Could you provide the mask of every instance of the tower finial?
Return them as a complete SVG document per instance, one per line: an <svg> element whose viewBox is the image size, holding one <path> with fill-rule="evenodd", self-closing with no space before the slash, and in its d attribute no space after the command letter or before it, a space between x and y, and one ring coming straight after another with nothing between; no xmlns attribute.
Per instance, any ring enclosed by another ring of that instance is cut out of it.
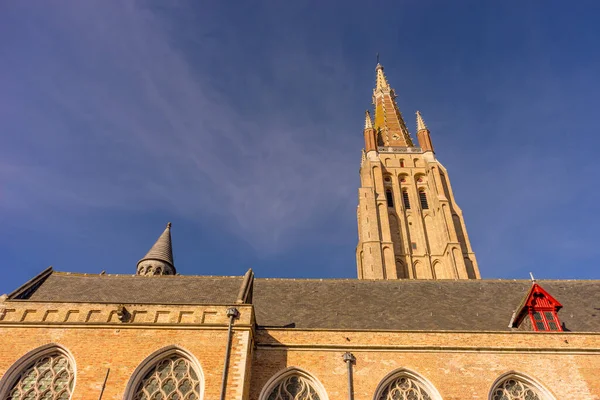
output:
<svg viewBox="0 0 600 400"><path fill-rule="evenodd" d="M171 223L169 222L163 232L149 251L137 264L137 275L144 275L148 276L157 275L175 275L176 271L173 260L172 246L170 228L171 230Z"/></svg>
<svg viewBox="0 0 600 400"><path fill-rule="evenodd" d="M425 124L421 114L420 111L418 111L416 112L417 120L417 132L421 130L427 130L427 128L426 124Z"/></svg>
<svg viewBox="0 0 600 400"><path fill-rule="evenodd" d="M372 122L370 114L368 110L366 111L365 112L365 122L364 129L370 129L374 126L372 126Z"/></svg>

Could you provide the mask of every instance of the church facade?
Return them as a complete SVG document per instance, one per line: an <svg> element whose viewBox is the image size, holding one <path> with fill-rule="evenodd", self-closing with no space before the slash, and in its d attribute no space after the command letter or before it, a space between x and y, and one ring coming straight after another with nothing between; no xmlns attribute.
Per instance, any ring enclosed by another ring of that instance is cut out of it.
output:
<svg viewBox="0 0 600 400"><path fill-rule="evenodd" d="M417 112L417 147L413 142L381 65L377 66L373 96L374 118L367 112L364 129L365 147L361 161L358 209L357 279L260 279L250 269L243 277L185 276L177 274L173 255L170 223L131 275L69 273L48 268L0 300L0 399L91 400L444 400L472 399L493 400L600 400L600 281L554 280L482 280L462 212L454 199L447 170L436 158L429 129Z"/></svg>

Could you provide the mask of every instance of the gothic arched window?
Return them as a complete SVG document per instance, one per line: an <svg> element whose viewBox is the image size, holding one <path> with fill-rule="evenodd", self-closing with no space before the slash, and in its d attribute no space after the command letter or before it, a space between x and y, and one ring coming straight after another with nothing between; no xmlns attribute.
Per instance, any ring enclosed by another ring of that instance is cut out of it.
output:
<svg viewBox="0 0 600 400"><path fill-rule="evenodd" d="M74 364L68 354L60 348L55 346L49 346L36 350L28 356L20 363L7 371L4 389L0 391L3 400L26 400L30 399L59 400L69 400L73 392L75 380Z"/></svg>
<svg viewBox="0 0 600 400"><path fill-rule="evenodd" d="M198 400L200 395L200 382L197 374L194 370L189 361L180 355L175 354L158 362L150 369L139 383L135 391L134 400L142 400L175 398L185 400Z"/></svg>
<svg viewBox="0 0 600 400"><path fill-rule="evenodd" d="M498 379L497 383L494 385L490 395L490 400L550 400L554 398L540 385L525 377L517 374L510 373Z"/></svg>
<svg viewBox="0 0 600 400"><path fill-rule="evenodd" d="M203 382L202 373L196 360L186 352L176 347L171 347L156 352L145 360L135 371L127 387L125 399L130 400L150 400L159 399L198 400L202 399L202 388Z"/></svg>
<svg viewBox="0 0 600 400"><path fill-rule="evenodd" d="M376 393L375 400L437 400L441 398L434 387L416 374L406 370L402 370L391 374L382 381Z"/></svg>
<svg viewBox="0 0 600 400"><path fill-rule="evenodd" d="M297 369L293 368L281 373L272 379L265 387L261 396L261 400L327 400L324 390L320 384L309 375Z"/></svg>

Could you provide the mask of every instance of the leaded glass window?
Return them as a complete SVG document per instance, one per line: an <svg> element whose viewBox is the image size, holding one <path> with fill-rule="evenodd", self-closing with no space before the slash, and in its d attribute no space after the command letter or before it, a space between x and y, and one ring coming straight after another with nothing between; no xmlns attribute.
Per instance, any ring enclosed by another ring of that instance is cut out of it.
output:
<svg viewBox="0 0 600 400"><path fill-rule="evenodd" d="M200 382L197 374L189 361L177 353L156 363L146 374L136 388L133 400L199 400L200 396Z"/></svg>
<svg viewBox="0 0 600 400"><path fill-rule="evenodd" d="M306 378L298 374L294 374L286 377L277 384L271 391L267 399L270 400L321 400L318 394L310 381Z"/></svg>
<svg viewBox="0 0 600 400"><path fill-rule="evenodd" d="M515 378L508 378L493 390L492 400L542 400L543 398L539 391L530 385L523 381Z"/></svg>
<svg viewBox="0 0 600 400"><path fill-rule="evenodd" d="M418 381L408 376L400 376L391 381L384 389L377 400L432 400L432 398L425 387Z"/></svg>
<svg viewBox="0 0 600 400"><path fill-rule="evenodd" d="M57 352L45 355L38 359L21 372L9 391L6 400L69 400L71 396L74 384L74 373L73 368L67 357L63 354Z"/></svg>

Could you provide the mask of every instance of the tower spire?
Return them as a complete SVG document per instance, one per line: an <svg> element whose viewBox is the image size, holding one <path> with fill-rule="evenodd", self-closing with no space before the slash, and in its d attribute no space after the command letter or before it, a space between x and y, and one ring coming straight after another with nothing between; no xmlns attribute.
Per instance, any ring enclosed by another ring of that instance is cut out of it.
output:
<svg viewBox="0 0 600 400"><path fill-rule="evenodd" d="M376 90L389 89L389 84L385 75L383 66L378 62L377 66L376 67Z"/></svg>
<svg viewBox="0 0 600 400"><path fill-rule="evenodd" d="M379 132L378 145L397 147L414 147L408 130L395 100L396 96L394 91L390 86L384 73L384 68L379 62L376 67L376 84L373 93L373 103L375 107L374 126L376 132Z"/></svg>
<svg viewBox="0 0 600 400"><path fill-rule="evenodd" d="M430 132L425 123L419 110L416 112L417 128L417 139L421 148L425 152L429 151L434 152L434 151L431 139Z"/></svg>
<svg viewBox="0 0 600 400"><path fill-rule="evenodd" d="M370 129L374 126L372 126L372 122L370 114L368 110L365 113L365 122L364 129Z"/></svg>
<svg viewBox="0 0 600 400"><path fill-rule="evenodd" d="M176 271L173 260L172 244L171 239L171 223L169 222L163 232L148 252L137 264L137 275L143 275L147 276L158 275L175 275Z"/></svg>
<svg viewBox="0 0 600 400"><path fill-rule="evenodd" d="M421 111L417 111L416 113L417 117L417 132L421 130L426 130L427 128L427 127L424 121L420 112Z"/></svg>
<svg viewBox="0 0 600 400"><path fill-rule="evenodd" d="M373 127L371 117L368 109L365 113L365 122L363 134L364 134L365 146L365 152L375 151L377 148L377 141L375 131Z"/></svg>

